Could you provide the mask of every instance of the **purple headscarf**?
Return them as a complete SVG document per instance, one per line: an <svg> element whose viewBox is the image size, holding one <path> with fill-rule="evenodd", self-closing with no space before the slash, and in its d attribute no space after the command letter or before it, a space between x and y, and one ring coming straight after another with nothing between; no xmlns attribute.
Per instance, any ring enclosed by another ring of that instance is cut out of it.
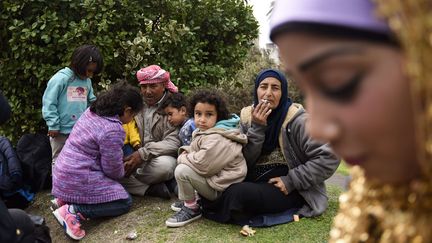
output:
<svg viewBox="0 0 432 243"><path fill-rule="evenodd" d="M344 27L364 31L389 35L391 32L389 27L383 19L380 19L375 15L373 3L369 0L277 0L274 8L270 24L271 26L271 37L273 40L275 36L280 33L286 31L286 26L295 23L305 23Z"/></svg>

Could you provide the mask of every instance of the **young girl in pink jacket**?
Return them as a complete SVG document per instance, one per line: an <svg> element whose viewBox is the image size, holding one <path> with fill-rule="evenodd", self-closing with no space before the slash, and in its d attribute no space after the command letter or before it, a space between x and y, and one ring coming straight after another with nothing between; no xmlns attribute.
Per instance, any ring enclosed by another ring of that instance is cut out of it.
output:
<svg viewBox="0 0 432 243"><path fill-rule="evenodd" d="M58 207L53 213L57 220L64 228L67 235L76 240L82 239L86 233L81 227L80 221L84 219L111 216L117 216L128 212L131 206L131 198L118 180L123 178L125 174L122 149L125 135L122 125L131 121L135 115L142 109L143 103L139 90L129 85L119 84L102 94L98 98L83 114L74 126L70 135L54 166L52 194L56 197L53 201L54 206Z"/></svg>

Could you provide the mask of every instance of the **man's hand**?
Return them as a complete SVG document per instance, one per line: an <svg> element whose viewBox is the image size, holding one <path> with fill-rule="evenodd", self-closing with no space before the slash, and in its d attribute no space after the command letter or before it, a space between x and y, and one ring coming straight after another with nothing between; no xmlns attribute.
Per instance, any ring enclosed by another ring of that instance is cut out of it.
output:
<svg viewBox="0 0 432 243"><path fill-rule="evenodd" d="M129 177L142 162L139 152L136 151L130 155L124 158L123 161L124 161L125 177Z"/></svg>
<svg viewBox="0 0 432 243"><path fill-rule="evenodd" d="M59 130L49 130L47 136L48 134L48 136L53 138L58 136L59 134Z"/></svg>
<svg viewBox="0 0 432 243"><path fill-rule="evenodd" d="M270 180L267 182L272 184L280 190L283 194L288 195L288 192L285 186L285 185L280 177L277 177L269 179Z"/></svg>
<svg viewBox="0 0 432 243"><path fill-rule="evenodd" d="M253 107L252 112L252 121L258 124L265 126L267 125L267 119L269 115L270 115L272 111L269 107L269 103L261 102L255 107Z"/></svg>

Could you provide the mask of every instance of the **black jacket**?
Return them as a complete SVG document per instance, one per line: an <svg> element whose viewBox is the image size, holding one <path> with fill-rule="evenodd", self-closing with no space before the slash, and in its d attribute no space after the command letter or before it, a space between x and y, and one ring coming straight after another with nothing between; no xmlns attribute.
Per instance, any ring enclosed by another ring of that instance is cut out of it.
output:
<svg viewBox="0 0 432 243"><path fill-rule="evenodd" d="M2 200L0 198L0 242L16 242L17 240L16 230L17 228L14 221L13 220L10 215L8 210Z"/></svg>
<svg viewBox="0 0 432 243"><path fill-rule="evenodd" d="M22 172L21 165L13 148L9 140L5 137L0 136L0 192L10 192L15 190L22 186Z"/></svg>
<svg viewBox="0 0 432 243"><path fill-rule="evenodd" d="M7 208L0 198L0 242L16 242L17 240L16 230L17 228L14 221L12 219ZM11 110L9 105L7 101L0 91L0 125L7 121L10 117ZM3 151L3 146L8 147L8 143L10 146L10 143L7 139L7 142L2 142L2 153ZM18 161L15 156L12 163L19 165ZM3 157L5 156L0 156L1 161L0 163L3 163ZM12 166L13 170L17 170L16 169L13 164ZM8 154L10 152L9 149L6 149ZM0 184L3 184L2 181Z"/></svg>

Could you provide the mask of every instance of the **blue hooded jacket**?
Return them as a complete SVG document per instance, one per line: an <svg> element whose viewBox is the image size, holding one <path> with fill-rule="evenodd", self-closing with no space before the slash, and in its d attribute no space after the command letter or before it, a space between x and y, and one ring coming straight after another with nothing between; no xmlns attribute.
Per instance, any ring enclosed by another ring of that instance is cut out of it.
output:
<svg viewBox="0 0 432 243"><path fill-rule="evenodd" d="M45 120L49 130L58 130L64 134L69 134L71 131L73 126L86 109L89 107L90 103L96 100L93 90L91 81L89 78L82 80L70 68L66 67L58 72L50 79L48 83L42 99L42 115Z"/></svg>
<svg viewBox="0 0 432 243"><path fill-rule="evenodd" d="M238 115L234 114L232 114L231 117L225 120L221 120L216 123L214 127L221 128L228 130L235 129L239 127L240 118Z"/></svg>

